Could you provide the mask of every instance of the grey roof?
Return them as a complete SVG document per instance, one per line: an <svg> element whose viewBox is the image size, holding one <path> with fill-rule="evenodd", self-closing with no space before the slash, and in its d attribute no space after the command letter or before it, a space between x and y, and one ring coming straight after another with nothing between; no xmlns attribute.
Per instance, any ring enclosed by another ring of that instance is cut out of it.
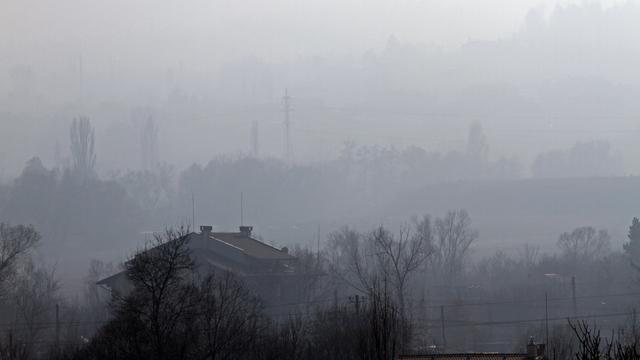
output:
<svg viewBox="0 0 640 360"><path fill-rule="evenodd" d="M241 250L247 255L258 259L275 260L294 260L294 257L283 251L272 246L241 233L233 232L215 232L211 234L211 238L224 242Z"/></svg>
<svg viewBox="0 0 640 360"><path fill-rule="evenodd" d="M274 261L283 260L295 260L295 257L279 249L239 232L215 232L210 234L209 241L218 241L235 250L236 256L242 256L241 253L253 259ZM238 273L243 273L240 267L236 267L232 265L228 266L210 257L213 254L211 249L204 250L209 256L202 257L200 261L205 261L208 265L213 265L219 268L225 269ZM119 280L121 278L126 278L126 271L122 271L113 275L98 281L97 285L108 285ZM190 233L188 236L196 239L200 238L200 234ZM217 255L224 257L224 252ZM234 253L225 253L228 256ZM154 248L145 251L153 251ZM233 259L232 256L229 260Z"/></svg>
<svg viewBox="0 0 640 360"><path fill-rule="evenodd" d="M524 360L529 359L528 354L516 353L447 353L443 354L432 354L400 355L398 359L403 360L403 359L410 360L438 360L442 359L451 360L471 360L475 359L490 360Z"/></svg>
<svg viewBox="0 0 640 360"><path fill-rule="evenodd" d="M122 271L117 273L100 280L95 284L100 285L108 285L116 281L120 278L126 278L126 271Z"/></svg>

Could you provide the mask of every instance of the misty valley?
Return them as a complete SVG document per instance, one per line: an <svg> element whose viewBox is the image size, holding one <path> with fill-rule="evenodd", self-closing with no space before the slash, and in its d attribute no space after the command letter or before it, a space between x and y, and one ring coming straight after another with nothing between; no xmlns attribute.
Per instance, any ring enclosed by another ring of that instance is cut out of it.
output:
<svg viewBox="0 0 640 360"><path fill-rule="evenodd" d="M633 1L531 0L508 1L310 0L185 1L117 0L109 2L6 0L0 2L0 360L196 359L201 360L447 360L640 360L640 168L638 158L640 62L640 4Z"/></svg>

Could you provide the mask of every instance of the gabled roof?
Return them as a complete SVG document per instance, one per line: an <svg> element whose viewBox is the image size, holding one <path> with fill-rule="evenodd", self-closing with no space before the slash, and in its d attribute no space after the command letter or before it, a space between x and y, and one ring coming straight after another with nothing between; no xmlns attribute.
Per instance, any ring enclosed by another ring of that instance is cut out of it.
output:
<svg viewBox="0 0 640 360"><path fill-rule="evenodd" d="M239 232L215 232L210 235L211 239L220 241L237 248L243 251L247 255L257 259L272 260L293 260L296 258L286 252Z"/></svg>
<svg viewBox="0 0 640 360"><path fill-rule="evenodd" d="M434 354L412 355L400 355L399 360L438 360L442 359L451 360L471 360L475 359L490 360L525 360L529 359L528 354L514 353L447 353L443 354Z"/></svg>
<svg viewBox="0 0 640 360"><path fill-rule="evenodd" d="M100 280L95 283L98 285L108 285L114 282L121 280L126 280L126 271L122 271L117 273Z"/></svg>
<svg viewBox="0 0 640 360"><path fill-rule="evenodd" d="M245 267L243 260L247 257L258 260L283 261L295 260L296 258L286 252L251 237L250 233L236 232L215 232L209 233L209 238L205 240L202 235L193 232L186 235L189 239L188 246L198 254L194 254L196 261L222 269L225 269L239 274L246 275L252 273L251 271L245 273ZM109 285L122 280L127 281L126 271L125 270L97 282L98 285L103 285L112 286ZM222 245L222 247L211 247L206 243L213 242ZM143 251L155 251L156 247ZM285 263L280 265L285 267ZM163 246L167 243L160 245Z"/></svg>

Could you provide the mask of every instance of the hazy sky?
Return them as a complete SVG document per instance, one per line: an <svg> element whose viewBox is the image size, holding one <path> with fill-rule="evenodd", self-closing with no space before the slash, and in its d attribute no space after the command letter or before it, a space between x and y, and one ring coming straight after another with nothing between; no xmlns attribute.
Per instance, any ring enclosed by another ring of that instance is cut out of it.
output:
<svg viewBox="0 0 640 360"><path fill-rule="evenodd" d="M533 119L524 124L492 124L494 112L482 119L487 130L520 127L539 129L551 121L538 115L556 105L567 112L594 113L589 105L605 104L602 113L624 108L621 94L633 98L632 85L640 83L637 61L640 51L635 42L637 11L625 6L606 12L593 7L607 8L626 1L598 0L335 0L313 1L289 0L92 0L0 0L0 113L17 108L15 124L1 124L0 165L16 173L33 154L52 157L55 143L66 149L68 123L74 114L85 113L96 123L100 147L128 132L126 125L135 109L166 106L174 94L201 99L202 111L190 104L182 110L157 112L164 134L179 133L190 138L207 133L233 133L228 142L218 141L209 148L195 146L167 153L181 155L168 161L179 163L208 160L215 154L246 150L250 120L261 119L261 146L270 154L281 154L280 97L285 86L295 92L297 111L295 121L300 130L311 123L329 134L330 140L303 139L314 144L297 152L332 154L361 127L365 118L370 129L384 123L373 136L362 136L364 142L398 143L399 138L416 143L415 134L421 131L459 147L471 117L486 107L492 111L513 106L522 118ZM429 115L394 125L389 112L379 114L377 123L371 122L371 112L347 119L343 113L319 113L315 107L305 113L301 103L339 105L368 101L363 107L375 108L381 98L394 113L412 104L430 115L429 101L469 110L456 124ZM431 58L422 54L398 52L403 60L366 68L365 54L370 50L384 58L391 35L410 50L422 44L453 50ZM549 27L523 26L531 10L549 17L557 6L590 5L566 16L554 16ZM518 137L488 132L496 154L525 154ZM571 146L576 136L569 139L538 135L528 139L526 156L550 147ZM634 144L633 138L619 131L636 125L625 118L614 125L578 123L580 128L591 126L584 134L601 139L600 128L607 126ZM247 108L228 119L209 110L224 102ZM100 165L121 160L125 156L113 150L100 148ZM514 45L507 41L455 50L469 41L508 39L519 33ZM529 113L519 91L541 103L537 113ZM563 117L562 128L571 128L575 119ZM537 89L546 80L556 92ZM564 84L568 77L588 78L574 83ZM270 105L248 113L249 106ZM399 95L420 94L419 100ZM315 55L329 61L315 63ZM527 30L536 36L528 43ZM445 136L433 131L447 129Z"/></svg>
<svg viewBox="0 0 640 360"><path fill-rule="evenodd" d="M107 55L113 63L125 60L147 62L152 59L160 63L188 63L199 68L251 55L276 61L311 55L330 56L346 54L358 55L367 50L381 48L392 33L403 42L433 44L448 47L455 47L469 40L495 39L508 36L518 29L532 7L548 14L555 6L586 2L574 0L342 0L309 1L291 0L191 0L179 1L123 0L101 1L67 0L50 1L34 0L1 0L0 5L0 54L7 67L17 63L36 63L45 56L64 62L81 52L90 58ZM617 2L612 0L587 1L587 3L602 3L605 7Z"/></svg>

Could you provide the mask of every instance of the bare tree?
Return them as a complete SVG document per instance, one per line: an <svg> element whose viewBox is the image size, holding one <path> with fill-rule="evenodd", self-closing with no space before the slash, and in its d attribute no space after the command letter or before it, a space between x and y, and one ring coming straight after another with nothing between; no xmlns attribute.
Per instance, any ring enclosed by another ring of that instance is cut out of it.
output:
<svg viewBox="0 0 640 360"><path fill-rule="evenodd" d="M580 321L576 323L569 322L569 325L573 331L580 345L578 351L575 355L577 360L599 360L604 358L608 359L612 359L611 354L611 348L607 345L608 350L604 348L605 346L599 330L593 329L584 321Z"/></svg>
<svg viewBox="0 0 640 360"><path fill-rule="evenodd" d="M314 302L324 295L329 289L329 285L326 280L324 270L326 263L326 259L319 252L306 248L302 248L296 246L289 252L296 258L295 271L298 280L298 296L306 302L310 304Z"/></svg>
<svg viewBox="0 0 640 360"><path fill-rule="evenodd" d="M124 174L119 178L119 182L125 189L130 197L145 211L156 211L160 208L169 204L173 195L173 170L168 164L157 165L152 171L131 171Z"/></svg>
<svg viewBox="0 0 640 360"><path fill-rule="evenodd" d="M379 268L382 273L382 278L388 280L394 288L397 298L401 316L405 320L406 312L406 304L405 299L408 290L407 285L408 281L411 277L425 261L432 252L431 243L431 229L429 217L425 216L420 221L416 221L414 232L407 226L402 227L397 237L395 237L385 229L381 227L371 233L369 239L374 244L375 254Z"/></svg>
<svg viewBox="0 0 640 360"><path fill-rule="evenodd" d="M330 246L333 250L330 261L332 273L351 287L365 294L370 294L373 290L376 281L382 281L393 288L403 320L406 315L406 297L408 289L407 283L432 252L431 243L431 227L429 218L425 216L420 221L416 220L413 228L403 226L396 237L384 227L379 227L365 236L348 228L344 228L340 231L330 235Z"/></svg>
<svg viewBox="0 0 640 360"><path fill-rule="evenodd" d="M203 349L201 353L202 358L214 360L239 358L238 354L243 349L248 349L257 341L258 333L262 326L262 317L260 313L260 301L251 294L233 274L226 272L219 277L207 276L200 286L199 305L199 321L202 325L200 333L203 338L201 345Z"/></svg>
<svg viewBox="0 0 640 360"><path fill-rule="evenodd" d="M164 234L157 234L152 243L153 247L140 252L133 256L125 265L128 277L135 289L117 305L119 314L140 325L139 335L148 338L144 342L149 343L151 355L156 359L185 358L187 349L184 342L189 341L189 335L185 334L185 326L190 327L188 318L193 310L195 288L189 285L194 276L194 263L190 255L190 250L188 246L188 229L184 228L166 230Z"/></svg>
<svg viewBox="0 0 640 360"><path fill-rule="evenodd" d="M19 352L19 359L31 359L38 349L49 350L42 347L43 341L53 339L53 327L43 327L42 324L52 322L56 304L60 299L58 298L59 284L55 277L55 270L36 267L31 261L26 261L23 266L13 285L14 291L13 297L15 308L15 323L17 327L14 331L15 339L21 341L23 345ZM49 338L45 337L48 329Z"/></svg>
<svg viewBox="0 0 640 360"><path fill-rule="evenodd" d="M478 122L474 122L469 128L467 143L467 152L468 156L477 161L483 162L487 161L489 150L489 146L485 135L483 131L482 124Z"/></svg>
<svg viewBox="0 0 640 360"><path fill-rule="evenodd" d="M539 246L527 243L523 245L523 246L519 252L520 262L526 269L530 269L538 263L540 255L540 250Z"/></svg>
<svg viewBox="0 0 640 360"><path fill-rule="evenodd" d="M372 287L366 301L358 307L354 307L337 304L328 309L319 309L309 314L309 318L299 315L289 316L285 321L274 322L263 344L263 350L249 358L274 359L327 359L346 360L350 359L379 360L394 359L406 349L407 341L404 335L408 333L407 323L403 321L392 294L393 290L382 279L374 279L371 283Z"/></svg>
<svg viewBox="0 0 640 360"><path fill-rule="evenodd" d="M471 220L466 210L460 210L456 211L449 211L444 218L435 219L435 235L433 261L434 270L440 275L442 280L447 281L452 281L458 278L464 269L465 261L471 245L478 238L478 233L471 228Z"/></svg>
<svg viewBox="0 0 640 360"><path fill-rule="evenodd" d="M0 299L5 293L4 288L8 279L15 274L16 266L21 258L39 241L40 235L36 232L32 226L26 226L22 225L12 226L0 222Z"/></svg>
<svg viewBox="0 0 640 360"><path fill-rule="evenodd" d="M369 322L369 344L364 358L380 360L394 359L405 349L408 344L408 333L407 324L400 312L395 305L385 282L380 282L376 281L371 293L367 315Z"/></svg>
<svg viewBox="0 0 640 360"><path fill-rule="evenodd" d="M600 258L609 253L610 237L606 230L597 230L591 226L587 227L580 227L575 229L570 233L566 232L560 235L557 244L565 257L576 264L580 261L589 261Z"/></svg>
<svg viewBox="0 0 640 360"><path fill-rule="evenodd" d="M70 139L71 153L73 164L73 170L75 174L83 179L85 179L93 175L95 170L95 164L96 158L94 146L95 145L94 130L88 117L78 117L73 120L70 129Z"/></svg>
<svg viewBox="0 0 640 360"><path fill-rule="evenodd" d="M360 292L366 294L372 286L371 281L375 276L374 261L370 250L367 245L363 240L362 234L348 227L344 227L338 231L329 234L328 248L329 250L329 266L332 276L339 281Z"/></svg>
<svg viewBox="0 0 640 360"><path fill-rule="evenodd" d="M96 284L99 280L114 274L116 271L116 267L111 263L105 263L95 259L91 261L88 272L84 280L85 284L84 305L88 311L92 321L96 324L106 320L108 317L108 306L110 298L107 290L101 288Z"/></svg>
<svg viewBox="0 0 640 360"><path fill-rule="evenodd" d="M149 115L143 126L141 134L141 152L142 168L145 170L154 170L158 160L157 156L158 146L157 142L158 132L158 127L153 118Z"/></svg>

